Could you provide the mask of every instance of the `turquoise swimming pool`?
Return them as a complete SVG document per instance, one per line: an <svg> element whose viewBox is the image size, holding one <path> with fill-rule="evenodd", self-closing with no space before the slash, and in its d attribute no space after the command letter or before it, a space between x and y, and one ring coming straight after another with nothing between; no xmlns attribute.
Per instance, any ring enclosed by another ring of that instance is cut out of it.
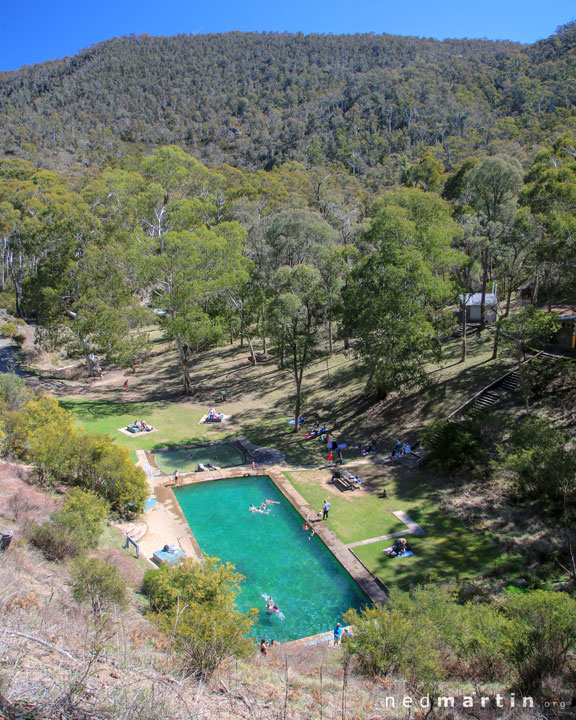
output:
<svg viewBox="0 0 576 720"><path fill-rule="evenodd" d="M242 465L245 461L242 452L230 443L218 443L192 447L173 447L154 452L154 458L160 470L167 475L173 474L176 469L181 473L186 472L196 471L201 463L205 465L209 463L220 468L224 468Z"/></svg>
<svg viewBox="0 0 576 720"><path fill-rule="evenodd" d="M302 518L280 492L270 478L259 476L228 479L190 485L175 489L176 497L201 549L207 554L232 563L245 578L237 603L239 609L245 612L254 607L261 611L252 635L284 642L331 630L350 607L358 609L369 603L367 597L317 536L309 540L309 533L302 530ZM271 595L285 618L266 614L264 595ZM250 511L250 504L258 506L266 499L277 501L269 506L269 515Z"/></svg>

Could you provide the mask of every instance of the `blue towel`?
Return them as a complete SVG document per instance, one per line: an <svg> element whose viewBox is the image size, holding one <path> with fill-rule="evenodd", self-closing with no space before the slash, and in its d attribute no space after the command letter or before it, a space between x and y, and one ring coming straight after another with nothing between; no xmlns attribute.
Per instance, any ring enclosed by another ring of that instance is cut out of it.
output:
<svg viewBox="0 0 576 720"><path fill-rule="evenodd" d="M169 564L173 564L178 562L186 557L186 553L177 547L173 552L160 551L156 551L153 555L153 559L159 564L165 562Z"/></svg>
<svg viewBox="0 0 576 720"><path fill-rule="evenodd" d="M412 551L408 551L402 554L403 555L392 556L391 559L403 558L411 556L415 555L414 554Z"/></svg>

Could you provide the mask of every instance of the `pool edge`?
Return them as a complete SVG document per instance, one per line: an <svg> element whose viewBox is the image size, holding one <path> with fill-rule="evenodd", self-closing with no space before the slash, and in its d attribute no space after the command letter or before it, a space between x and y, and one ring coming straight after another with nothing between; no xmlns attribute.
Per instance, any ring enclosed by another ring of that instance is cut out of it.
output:
<svg viewBox="0 0 576 720"><path fill-rule="evenodd" d="M267 467L265 471L246 471L245 465L219 470L217 475L214 471L190 473L182 477L179 487L194 484L232 478L265 476L270 478L282 494L304 520L314 513L313 509L292 485L280 467L274 466ZM361 562L357 557L337 536L330 528L320 522L316 529L317 535L348 574L362 590L372 603L382 604L388 601L388 595L377 579ZM161 495L170 500L179 522L184 522L197 559L202 558L202 553L194 535L180 507L172 485L158 484L157 489L162 488ZM158 500L162 502L161 498L157 494Z"/></svg>

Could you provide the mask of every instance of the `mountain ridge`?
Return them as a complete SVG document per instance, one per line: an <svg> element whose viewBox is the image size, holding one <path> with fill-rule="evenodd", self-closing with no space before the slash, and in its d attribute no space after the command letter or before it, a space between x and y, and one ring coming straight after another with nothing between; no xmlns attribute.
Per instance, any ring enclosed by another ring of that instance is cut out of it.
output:
<svg viewBox="0 0 576 720"><path fill-rule="evenodd" d="M528 157L555 132L564 129L576 113L576 33L573 22L551 37L528 46L507 41L469 40L440 40L373 34L334 35L236 32L204 35L130 36L103 41L72 56L0 74L0 110L6 120L0 130L0 153L5 156L19 156L49 165L66 153L69 166L89 164L164 144L178 144L210 165L225 163L253 170L295 160L307 165L336 163L358 174L388 173L400 156L413 162L431 147L448 169L467 155L491 152L490 143L518 145Z"/></svg>

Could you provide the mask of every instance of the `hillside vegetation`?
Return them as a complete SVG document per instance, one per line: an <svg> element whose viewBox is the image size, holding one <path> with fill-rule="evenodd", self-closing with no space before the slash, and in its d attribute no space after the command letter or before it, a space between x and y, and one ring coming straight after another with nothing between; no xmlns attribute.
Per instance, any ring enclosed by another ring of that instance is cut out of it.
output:
<svg viewBox="0 0 576 720"><path fill-rule="evenodd" d="M398 179L405 161L420 157L424 148L432 148L449 171L466 156L481 151L507 151L529 156L556 131L570 127L576 106L576 71L575 28L573 24L560 28L556 35L531 45L481 40L436 40L386 35L350 35L344 36L237 33L166 37L134 36L110 40L88 48L72 57L0 74L0 146L4 155L15 155L61 168L88 164L161 144L177 144L211 166L227 163L249 169L268 169L293 159L312 166L334 162L353 173L390 183Z"/></svg>

